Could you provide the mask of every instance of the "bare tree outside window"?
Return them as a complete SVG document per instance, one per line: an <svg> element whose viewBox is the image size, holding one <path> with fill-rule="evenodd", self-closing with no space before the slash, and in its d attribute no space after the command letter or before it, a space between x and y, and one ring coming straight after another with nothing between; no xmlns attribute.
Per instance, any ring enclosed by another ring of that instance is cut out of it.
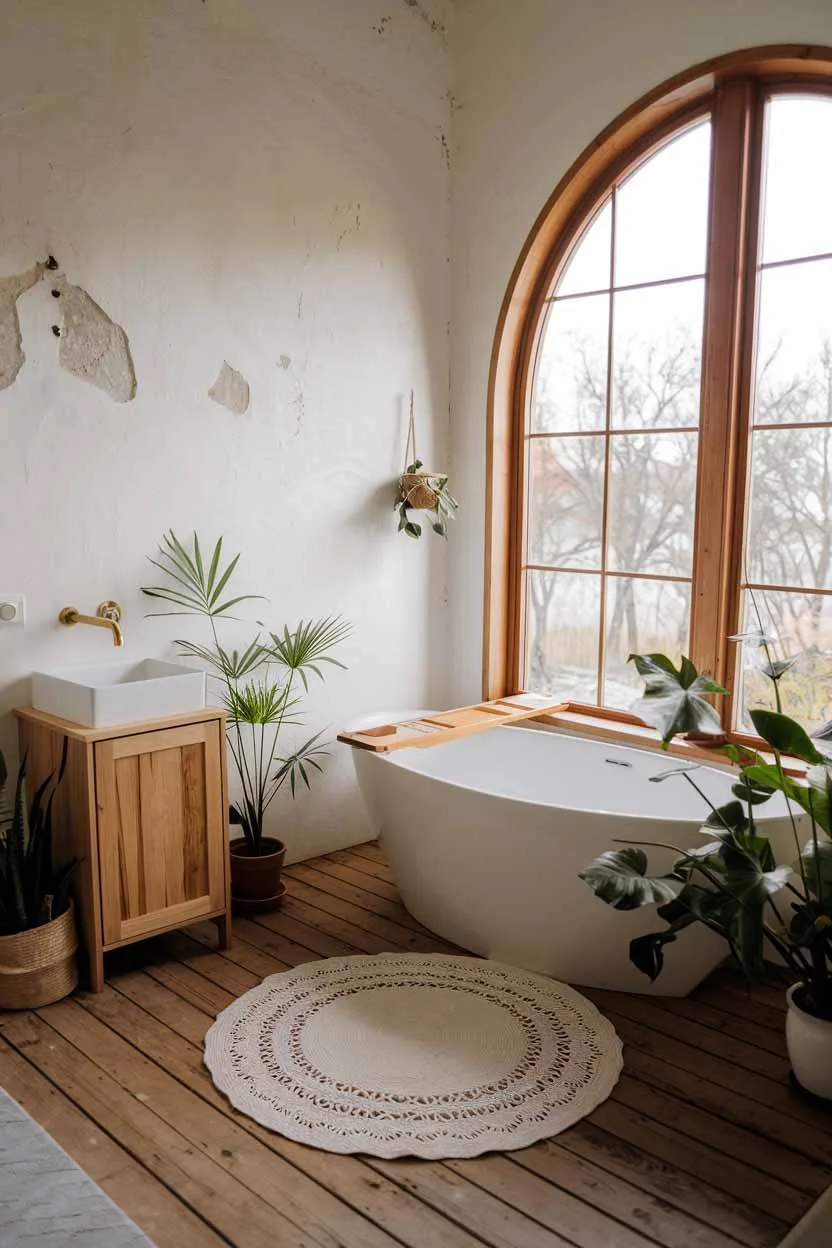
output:
<svg viewBox="0 0 832 1248"><path fill-rule="evenodd" d="M676 657L688 651L695 530L711 123L705 118L667 140L612 190L580 235L547 306L534 378L527 444L527 539L525 557L526 687L566 700L627 710L638 697L638 679L627 656L657 650ZM756 356L748 450L748 487L740 630L757 629L756 611L783 652L801 657L780 684L786 712L811 725L832 718L832 219L827 210L832 174L811 155L832 140L832 100L780 95L767 104L764 212L759 267ZM770 697L754 645L743 646L735 726L749 731L748 708Z"/></svg>

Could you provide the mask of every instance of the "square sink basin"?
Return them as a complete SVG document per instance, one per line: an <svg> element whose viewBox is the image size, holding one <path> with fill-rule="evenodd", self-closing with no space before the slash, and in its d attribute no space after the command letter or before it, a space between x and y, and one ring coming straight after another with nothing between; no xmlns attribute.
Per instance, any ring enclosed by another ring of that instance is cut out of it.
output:
<svg viewBox="0 0 832 1248"><path fill-rule="evenodd" d="M32 707L74 723L91 728L110 727L184 713L204 708L206 704L206 673L172 663L153 659L143 659L89 664L32 673Z"/></svg>

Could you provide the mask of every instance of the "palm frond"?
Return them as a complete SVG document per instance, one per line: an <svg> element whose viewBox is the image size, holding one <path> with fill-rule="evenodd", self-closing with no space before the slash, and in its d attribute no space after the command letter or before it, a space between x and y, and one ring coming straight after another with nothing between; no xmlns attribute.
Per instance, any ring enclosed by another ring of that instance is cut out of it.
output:
<svg viewBox="0 0 832 1248"><path fill-rule="evenodd" d="M272 788L269 801L285 783L289 782L293 798L301 781L308 790L310 786L309 768L321 774L323 768L318 760L328 756L330 751L319 741L324 732L320 730L289 756L276 760L279 765L272 778Z"/></svg>
<svg viewBox="0 0 832 1248"><path fill-rule="evenodd" d="M228 651L218 644L214 647L201 645L181 638L176 643L181 657L197 658L214 669L220 678L229 682L236 682L263 664L266 657L259 635L241 652L236 649Z"/></svg>
<svg viewBox="0 0 832 1248"><path fill-rule="evenodd" d="M299 698L289 696L289 686L284 684L248 681L238 686L229 686L222 697L232 723L255 725L280 724L289 724L299 722L289 714L299 702Z"/></svg>
<svg viewBox="0 0 832 1248"><path fill-rule="evenodd" d="M271 633L272 646L268 650L273 661L300 676L304 686L308 690L307 673L311 671L323 681L324 677L319 665L325 663L345 669L345 665L329 652L349 637L352 631L352 625L340 616L328 616L318 620L300 621L292 633L285 626L282 634Z"/></svg>
<svg viewBox="0 0 832 1248"><path fill-rule="evenodd" d="M219 538L213 548L208 565L207 572L198 533L194 532L190 551L172 529L162 537L156 558L149 558L150 564L163 573L166 580L164 584L142 587L142 593L151 598L168 603L177 610L152 612L157 615L198 614L212 618L226 616L232 608L246 601L257 599L263 596L246 594L223 599L223 595L241 557L236 554L223 569L222 564L223 538Z"/></svg>

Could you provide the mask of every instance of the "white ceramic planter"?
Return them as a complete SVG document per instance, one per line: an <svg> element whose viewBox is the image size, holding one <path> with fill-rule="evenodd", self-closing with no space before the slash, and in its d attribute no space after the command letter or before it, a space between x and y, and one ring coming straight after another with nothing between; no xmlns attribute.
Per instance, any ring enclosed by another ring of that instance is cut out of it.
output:
<svg viewBox="0 0 832 1248"><path fill-rule="evenodd" d="M801 985L793 985L787 992L788 1010L786 1024L787 1047L793 1072L802 1087L815 1095L832 1100L832 1022L814 1017L803 1010L794 1002L794 994Z"/></svg>

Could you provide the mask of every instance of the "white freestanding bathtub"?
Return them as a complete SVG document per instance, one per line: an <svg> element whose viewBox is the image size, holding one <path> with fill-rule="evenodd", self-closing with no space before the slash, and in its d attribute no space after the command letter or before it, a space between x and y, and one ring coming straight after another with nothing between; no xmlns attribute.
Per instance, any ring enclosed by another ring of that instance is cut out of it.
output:
<svg viewBox="0 0 832 1248"><path fill-rule="evenodd" d="M725 942L697 924L665 948L665 968L654 985L628 962L630 938L665 926L652 906L629 912L616 911L593 895L577 873L618 839L660 841L686 849L706 843L700 830L708 811L700 797L681 776L652 784L649 778L683 762L674 756L540 729L503 727L427 749L406 749L385 754L352 750L360 788L407 909L427 928L470 951L580 985L673 996L687 995L727 954ZM762 832L771 838L779 863L792 863L797 853L784 801L778 796L754 811ZM692 777L716 805L730 800L731 772L703 766ZM648 850L651 868L668 869L675 855L670 851Z"/></svg>

